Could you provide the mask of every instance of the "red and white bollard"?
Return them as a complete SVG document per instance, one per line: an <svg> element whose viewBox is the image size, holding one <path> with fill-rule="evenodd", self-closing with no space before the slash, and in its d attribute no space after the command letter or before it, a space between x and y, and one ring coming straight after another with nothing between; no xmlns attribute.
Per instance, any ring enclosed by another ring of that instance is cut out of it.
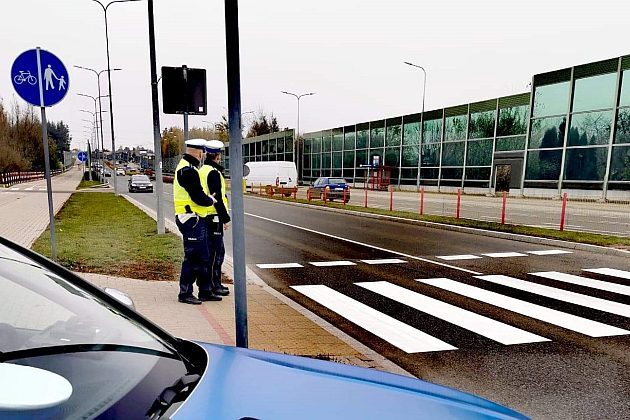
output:
<svg viewBox="0 0 630 420"><path fill-rule="evenodd" d="M566 213L567 197L567 193L564 193L562 199L562 206L561 215L560 226L559 230L562 231L564 230L565 221Z"/></svg>
<svg viewBox="0 0 630 420"><path fill-rule="evenodd" d="M424 187L423 187L420 192L420 209L419 211L420 215L423 215L424 211Z"/></svg>
<svg viewBox="0 0 630 420"><path fill-rule="evenodd" d="M458 188L457 193L457 201L456 214L456 218L459 219L460 217L461 198L461 188Z"/></svg>

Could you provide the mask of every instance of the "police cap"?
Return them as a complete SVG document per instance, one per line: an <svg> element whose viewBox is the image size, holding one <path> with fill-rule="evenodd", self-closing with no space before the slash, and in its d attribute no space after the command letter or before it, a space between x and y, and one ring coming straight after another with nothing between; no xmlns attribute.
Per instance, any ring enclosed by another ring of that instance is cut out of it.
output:
<svg viewBox="0 0 630 420"><path fill-rule="evenodd" d="M218 140L210 140L205 143L205 149L207 153L221 153L224 148L224 143Z"/></svg>
<svg viewBox="0 0 630 420"><path fill-rule="evenodd" d="M190 139L185 142L187 148L192 148L196 149L205 150L206 140L202 139Z"/></svg>

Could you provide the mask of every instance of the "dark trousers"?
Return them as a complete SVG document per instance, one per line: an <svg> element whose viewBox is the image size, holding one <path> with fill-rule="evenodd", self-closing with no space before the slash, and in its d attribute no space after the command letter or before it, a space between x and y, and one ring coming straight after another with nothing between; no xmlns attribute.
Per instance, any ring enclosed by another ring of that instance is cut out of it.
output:
<svg viewBox="0 0 630 420"><path fill-rule="evenodd" d="M209 216L206 218L207 224L208 238L207 242L209 258L208 273L207 290L215 290L221 287L221 270L224 259L225 252L224 241L224 228L223 223L212 221L213 216Z"/></svg>
<svg viewBox="0 0 630 420"><path fill-rule="evenodd" d="M182 224L176 217L176 223L183 237L184 251L184 257L180 277L180 287L179 298L184 298L193 295L193 286L196 280L199 287L208 276L209 257L207 243L207 227L205 219L200 217L194 217Z"/></svg>

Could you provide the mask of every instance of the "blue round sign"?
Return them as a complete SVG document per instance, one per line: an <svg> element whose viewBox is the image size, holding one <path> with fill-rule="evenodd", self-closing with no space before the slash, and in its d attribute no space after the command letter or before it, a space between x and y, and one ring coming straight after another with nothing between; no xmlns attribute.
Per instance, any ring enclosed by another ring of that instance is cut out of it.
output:
<svg viewBox="0 0 630 420"><path fill-rule="evenodd" d="M62 100L68 91L69 85L69 75L64 65L61 60L51 53L45 50L39 49L33 49L24 52L17 57L12 66L11 73L11 77L14 88L20 97L29 103L35 106L43 106L48 107L56 104Z"/></svg>
<svg viewBox="0 0 630 420"><path fill-rule="evenodd" d="M82 151L77 154L77 156L78 160L82 162L88 161L87 160L87 153L83 151Z"/></svg>

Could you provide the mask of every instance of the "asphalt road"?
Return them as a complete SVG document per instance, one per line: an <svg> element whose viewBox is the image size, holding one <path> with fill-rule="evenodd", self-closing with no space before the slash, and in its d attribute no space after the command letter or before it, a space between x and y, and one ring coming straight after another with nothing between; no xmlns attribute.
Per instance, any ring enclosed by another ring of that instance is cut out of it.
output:
<svg viewBox="0 0 630 420"><path fill-rule="evenodd" d="M630 418L630 259L422 227L398 222L377 220L252 198L245 198L247 263L268 284L420 378L471 392L514 408L535 418L571 419L582 418ZM173 218L171 186L165 185L165 216ZM134 198L155 209L155 195L134 193Z"/></svg>

